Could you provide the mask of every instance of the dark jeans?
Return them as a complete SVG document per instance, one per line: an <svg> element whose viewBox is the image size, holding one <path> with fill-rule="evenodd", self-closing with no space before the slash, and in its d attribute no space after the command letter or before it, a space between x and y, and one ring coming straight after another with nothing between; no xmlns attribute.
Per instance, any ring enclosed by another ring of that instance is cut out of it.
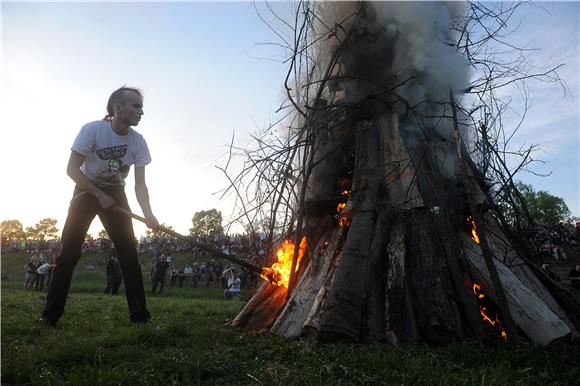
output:
<svg viewBox="0 0 580 386"><path fill-rule="evenodd" d="M98 215L109 236L113 242L118 255L123 278L125 282L125 289L131 322L146 322L151 318L147 309L141 270L138 258L131 218L121 213L102 209L97 199L88 193L85 193L77 187L70 205L68 214L62 234L62 249L57 259L48 293L46 306L43 312L43 317L47 322L54 324L59 320L63 313L74 269L82 254L82 247L86 233L94 217ZM123 187L122 186L100 188L115 200L117 206L127 209L129 208Z"/></svg>
<svg viewBox="0 0 580 386"><path fill-rule="evenodd" d="M165 276L166 275L162 276L155 275L153 279L152 293L155 293L157 288L157 285L160 284L160 288L159 293L161 294L163 291L165 283Z"/></svg>

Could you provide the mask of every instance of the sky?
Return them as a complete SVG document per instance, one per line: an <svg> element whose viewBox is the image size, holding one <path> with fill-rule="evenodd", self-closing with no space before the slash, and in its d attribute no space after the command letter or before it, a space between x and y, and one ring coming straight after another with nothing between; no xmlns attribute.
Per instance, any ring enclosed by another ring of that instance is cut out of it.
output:
<svg viewBox="0 0 580 386"><path fill-rule="evenodd" d="M232 198L220 199L220 191L228 186L227 178L215 166L224 164L232 137L237 146L247 146L251 134L276 119L275 111L283 101L282 86L288 65L276 60L281 55L276 47L263 43L277 42L276 35L259 19L256 9L266 10L263 2L175 2L171 3L115 2L47 2L35 3L2 1L0 5L1 38L0 99L0 159L2 182L0 193L0 220L19 219L26 228L46 217L58 219L57 227L62 230L74 184L65 173L72 143L81 126L104 117L106 102L111 92L122 85L135 86L144 91L144 116L136 130L146 138L153 160L145 169L153 210L159 221L187 235L194 212L215 208L221 210L225 219L229 218L233 205ZM523 127L514 138L514 145L535 143L544 150L537 155L548 163L536 166L539 173L552 173L542 178L523 173L516 178L565 199L573 215L580 216L579 141L580 98L579 85L579 2L558 3L548 2L528 7L518 16L522 24L513 38L540 49L533 54L538 63L566 63L560 73L568 87L566 92L552 84L535 83L530 85L533 104ZM133 193L133 176L131 172L126 189L130 205L135 213L142 214ZM290 15L291 2L277 2L272 6L283 15ZM94 237L102 227L97 218L89 231ZM134 221L136 235L144 234L145 226Z"/></svg>

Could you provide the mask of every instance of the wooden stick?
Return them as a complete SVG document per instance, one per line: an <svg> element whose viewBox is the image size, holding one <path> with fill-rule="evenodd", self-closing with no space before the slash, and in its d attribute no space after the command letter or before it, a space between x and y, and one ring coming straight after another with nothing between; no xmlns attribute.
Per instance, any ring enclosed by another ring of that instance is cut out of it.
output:
<svg viewBox="0 0 580 386"><path fill-rule="evenodd" d="M194 247L204 250L245 268L249 269L249 270L259 274L262 272L262 269L233 256L222 252L222 251L211 246L198 242L180 234L159 224L158 229L163 232L175 237L189 244ZM130 211L116 206L116 210L141 222L146 223L145 218L135 214Z"/></svg>

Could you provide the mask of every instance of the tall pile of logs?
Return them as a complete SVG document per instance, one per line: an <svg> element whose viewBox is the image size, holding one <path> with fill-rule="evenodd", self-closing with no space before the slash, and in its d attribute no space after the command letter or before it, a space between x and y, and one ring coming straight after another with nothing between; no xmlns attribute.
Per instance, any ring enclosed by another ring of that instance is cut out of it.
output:
<svg viewBox="0 0 580 386"><path fill-rule="evenodd" d="M314 167L306 184L305 198L300 209L305 215L301 233L307 237L308 247L290 291L264 282L233 321L234 325L288 337L312 334L322 341L387 342L425 342L436 345L500 333L485 322L472 286L477 282L494 305L510 338L519 334L542 345L579 336L580 320L577 305L559 288L545 279L515 246L496 217L487 190L461 142L454 116L455 128L446 139L428 133L418 136L418 121L410 114L401 114L392 95L381 98L362 93L359 78L365 66L348 55L349 47L364 45L364 37L341 49L342 55L328 55L322 67L329 68L325 91L315 105L328 107L313 113L310 122L318 131L314 137ZM343 192L345 179L351 184L346 207L337 213L337 204L344 200ZM343 36L328 38L336 44L349 44L349 29L344 29ZM481 244L472 239L468 217L474 218ZM449 112L454 103L452 95L446 102ZM341 225L340 217L349 220Z"/></svg>

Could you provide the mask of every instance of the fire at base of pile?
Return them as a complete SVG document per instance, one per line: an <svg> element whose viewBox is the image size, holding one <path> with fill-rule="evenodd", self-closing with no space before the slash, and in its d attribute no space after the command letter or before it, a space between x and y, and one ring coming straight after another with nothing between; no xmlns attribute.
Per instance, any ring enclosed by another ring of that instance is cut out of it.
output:
<svg viewBox="0 0 580 386"><path fill-rule="evenodd" d="M287 276L280 286L265 280L231 324L253 331L266 332L287 337L313 335L322 341L389 342L394 344L420 342L438 345L476 337L490 337L507 338L492 281L485 265L475 228L466 227L458 234L464 249L464 257L468 263L467 274L452 278L448 270L448 262L443 255L434 256L435 250L444 248L442 232L451 230L438 228L432 220L436 215L431 211L418 209L392 220L390 235L386 236L371 232L360 234L350 234L357 221L355 214L351 226L340 226L340 216L329 215L322 220L323 226L306 228L312 237L307 241L303 239L300 249L296 284L288 299ZM539 344L547 344L577 336L576 327L535 275L512 250L508 264L495 260L519 334ZM491 216L484 216L487 227L495 230L490 243L495 252L505 251L507 246L499 227ZM280 251L288 274L294 247L290 242L285 242ZM365 250L379 248L383 256ZM463 298L457 299L458 290ZM362 258L366 253L370 258Z"/></svg>

